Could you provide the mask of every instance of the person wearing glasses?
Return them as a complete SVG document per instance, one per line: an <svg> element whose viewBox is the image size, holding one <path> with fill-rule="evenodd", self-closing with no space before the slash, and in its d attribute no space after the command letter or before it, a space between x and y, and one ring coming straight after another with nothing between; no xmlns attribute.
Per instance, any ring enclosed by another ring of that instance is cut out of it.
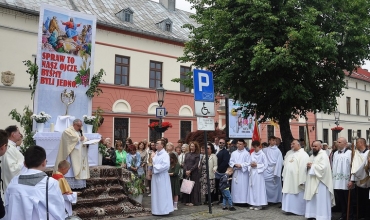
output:
<svg viewBox="0 0 370 220"><path fill-rule="evenodd" d="M219 143L219 151L217 154L217 172L220 173L225 173L228 167L229 167L230 155L228 151L225 146L226 143L225 140L226 139L220 138ZM216 189L216 195L217 199L219 194L220 196L218 203L219 204L221 204L223 201L223 197L221 192L219 188L220 180L216 175L215 183Z"/></svg>

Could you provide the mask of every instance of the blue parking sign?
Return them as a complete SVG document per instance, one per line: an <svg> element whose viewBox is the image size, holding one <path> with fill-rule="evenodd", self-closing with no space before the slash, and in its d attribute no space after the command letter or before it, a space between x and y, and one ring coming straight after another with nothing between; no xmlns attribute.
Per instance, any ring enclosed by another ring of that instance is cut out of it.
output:
<svg viewBox="0 0 370 220"><path fill-rule="evenodd" d="M213 77L213 73L210 71L195 69L194 68L193 75L194 95L194 99L195 101L199 101L214 102L214 90Z"/></svg>

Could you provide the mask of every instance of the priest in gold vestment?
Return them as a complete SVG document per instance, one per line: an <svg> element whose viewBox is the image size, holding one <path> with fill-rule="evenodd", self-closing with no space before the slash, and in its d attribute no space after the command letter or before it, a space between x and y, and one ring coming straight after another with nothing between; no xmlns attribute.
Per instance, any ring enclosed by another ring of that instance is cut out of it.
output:
<svg viewBox="0 0 370 220"><path fill-rule="evenodd" d="M88 159L88 149L87 145L82 144L87 141L87 138L83 136L81 128L82 128L82 121L79 119L75 119L72 126L71 126L64 131L62 135L57 158L55 162L54 171L55 173L58 169L58 165L61 161L66 160L71 164L71 168L65 176L65 177L69 184L72 189L81 188L86 188L86 179L90 178L90 175Z"/></svg>

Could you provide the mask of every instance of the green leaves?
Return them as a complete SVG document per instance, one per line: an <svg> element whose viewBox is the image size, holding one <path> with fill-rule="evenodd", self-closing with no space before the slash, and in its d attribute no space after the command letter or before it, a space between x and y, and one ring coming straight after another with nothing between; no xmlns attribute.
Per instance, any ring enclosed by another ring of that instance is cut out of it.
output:
<svg viewBox="0 0 370 220"><path fill-rule="evenodd" d="M30 81L31 81L29 85L30 90L32 90L31 95L31 99L33 99L37 84L38 80L38 68L37 64L32 62L29 60L25 61L23 61L24 65L28 68L26 71L26 73L30 75Z"/></svg>
<svg viewBox="0 0 370 220"><path fill-rule="evenodd" d="M193 62L193 66L209 69L214 72L215 92L226 94L241 101L257 103L259 114L267 118L293 117L297 114L305 117L307 113L319 111L332 112L337 104L336 97L341 95L345 77L343 70L353 71L365 59L369 59L370 49L370 0L334 0L330 1L314 0L215 0L189 0L197 10L197 14L192 16L201 25L197 27L188 25L191 31L190 41L186 43L183 57L177 59L181 62ZM176 82L182 81L176 78Z"/></svg>

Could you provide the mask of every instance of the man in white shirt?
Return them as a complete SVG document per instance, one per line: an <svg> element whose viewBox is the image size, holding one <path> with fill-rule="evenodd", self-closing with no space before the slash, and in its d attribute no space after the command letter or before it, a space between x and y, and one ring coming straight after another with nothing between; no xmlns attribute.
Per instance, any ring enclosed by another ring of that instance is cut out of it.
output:
<svg viewBox="0 0 370 220"><path fill-rule="evenodd" d="M341 136L336 142L336 146L338 150L334 153L332 170L333 182L333 186L335 194L336 200L339 204L337 204L341 209L341 219L345 220L347 217L348 195L349 186L353 187L350 179L351 154L351 150L347 149L347 140ZM354 217L351 209L350 218Z"/></svg>
<svg viewBox="0 0 370 220"><path fill-rule="evenodd" d="M354 178L352 183L356 184L357 193L358 197L357 199L358 203L358 219L362 220L366 220L370 219L370 209L369 190L370 186L369 167L368 161L369 159L369 151L366 146L366 140L363 138L358 138L356 142L356 147L355 154L353 160L351 172Z"/></svg>
<svg viewBox="0 0 370 220"><path fill-rule="evenodd" d="M28 169L20 175L13 178L8 187L5 194L5 209L6 211L5 220L13 220L20 219L35 220L46 219L48 212L49 214L49 219L64 220L66 216L64 206L64 200L60 190L58 181L52 178L48 178L46 173L44 171L47 163L45 150L41 147L37 146L31 146L25 153L25 165ZM48 211L46 208L46 191L48 191ZM49 186L46 188L46 183Z"/></svg>
<svg viewBox="0 0 370 220"><path fill-rule="evenodd" d="M215 148L216 152L215 154L217 154L219 151L219 138L217 137L214 138L214 143L213 144Z"/></svg>
<svg viewBox="0 0 370 220"><path fill-rule="evenodd" d="M9 126L4 130L7 132L8 136L8 147L6 153L0 158L1 162L1 178L3 181L3 188L5 192L6 190L8 185L14 176L19 175L23 167L24 159L24 157L17 148L16 143L17 142L22 139L21 138L21 134L17 126L13 125L14 126Z"/></svg>
<svg viewBox="0 0 370 220"><path fill-rule="evenodd" d="M306 203L304 199L304 190L306 182L307 172L306 168L309 158L308 154L304 150L301 146L299 140L296 139L291 142L291 150L287 152L284 161L284 167L282 175L284 182L282 192L283 192L282 205L282 210L288 213L293 213L297 215L304 215Z"/></svg>
<svg viewBox="0 0 370 220"><path fill-rule="evenodd" d="M265 153L268 163L268 168L265 170L264 175L266 185L267 201L270 203L280 203L282 200L282 188L281 177L283 161L282 154L281 152L276 145L276 137L274 136L270 136L269 139L269 147L263 148L263 152Z"/></svg>
<svg viewBox="0 0 370 220"><path fill-rule="evenodd" d="M331 220L331 207L335 205L332 176L329 159L325 151L322 150L322 145L320 141L314 141L312 145L312 153L307 164L307 174L305 190L304 198L306 202L305 218L315 218L321 220Z"/></svg>

